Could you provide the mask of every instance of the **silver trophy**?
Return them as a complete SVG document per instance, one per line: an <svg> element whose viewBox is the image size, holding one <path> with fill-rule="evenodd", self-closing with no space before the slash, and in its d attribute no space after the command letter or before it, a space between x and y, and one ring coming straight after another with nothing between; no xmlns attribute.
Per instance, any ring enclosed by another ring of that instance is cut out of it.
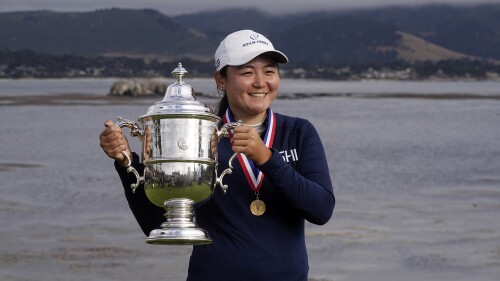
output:
<svg viewBox="0 0 500 281"><path fill-rule="evenodd" d="M221 119L213 113L210 108L196 100L193 88L182 80L188 72L179 64L171 73L176 79L175 83L168 86L164 98L150 107L145 115L140 116L138 120L141 124L118 117L117 127L130 127L130 136L139 137L142 143L142 151L141 160L145 167L143 176L132 166L130 158L124 152L123 155L128 159L127 172L135 174L137 181L130 186L134 192L140 184L144 184L145 193L152 203L166 210L166 220L159 229L152 230L146 242L152 244L176 245L185 244L192 245L207 244L212 242L205 230L198 227L194 221L194 211L193 204L208 198L215 187L220 186L225 193L228 186L222 183L224 175L232 173L232 162L237 154L233 154L229 161L229 167L223 171L221 175L217 175L217 144L220 139L228 136L231 129L242 124L238 122L227 123L218 130Z"/></svg>

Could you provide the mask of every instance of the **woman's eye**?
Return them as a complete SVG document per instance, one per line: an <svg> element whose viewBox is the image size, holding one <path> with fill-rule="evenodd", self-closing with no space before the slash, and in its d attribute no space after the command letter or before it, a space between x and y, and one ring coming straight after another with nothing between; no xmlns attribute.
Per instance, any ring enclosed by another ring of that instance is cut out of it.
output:
<svg viewBox="0 0 500 281"><path fill-rule="evenodd" d="M276 72L276 68L267 68L265 72L267 74L275 74Z"/></svg>

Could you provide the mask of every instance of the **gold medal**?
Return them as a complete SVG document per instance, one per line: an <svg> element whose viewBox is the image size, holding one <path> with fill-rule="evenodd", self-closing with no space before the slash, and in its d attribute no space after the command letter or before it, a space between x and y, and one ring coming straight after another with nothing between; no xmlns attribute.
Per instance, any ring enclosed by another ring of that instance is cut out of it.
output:
<svg viewBox="0 0 500 281"><path fill-rule="evenodd" d="M266 210L266 208L265 204L262 200L258 199L255 199L250 205L250 210L252 214L256 216L260 216L264 214Z"/></svg>

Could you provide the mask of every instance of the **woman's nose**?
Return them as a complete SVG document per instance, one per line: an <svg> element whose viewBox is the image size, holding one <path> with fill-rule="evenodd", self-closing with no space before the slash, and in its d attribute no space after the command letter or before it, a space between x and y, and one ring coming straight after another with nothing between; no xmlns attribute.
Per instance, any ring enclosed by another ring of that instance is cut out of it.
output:
<svg viewBox="0 0 500 281"><path fill-rule="evenodd" d="M262 74L256 73L255 76L253 84L253 87L259 88L264 86L265 82L265 81Z"/></svg>

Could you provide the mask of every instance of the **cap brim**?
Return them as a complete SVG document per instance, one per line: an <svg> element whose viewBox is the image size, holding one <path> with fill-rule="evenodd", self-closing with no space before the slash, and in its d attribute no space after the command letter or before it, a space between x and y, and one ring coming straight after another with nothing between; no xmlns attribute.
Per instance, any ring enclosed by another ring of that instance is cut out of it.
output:
<svg viewBox="0 0 500 281"><path fill-rule="evenodd" d="M275 50L271 50L267 51L263 50L259 50L254 52L249 53L242 57L241 57L237 60L231 61L227 63L227 65L236 66L242 65L252 60L258 56L265 53L269 53L273 55L275 58L277 63L288 63L288 59L285 54L279 51Z"/></svg>

